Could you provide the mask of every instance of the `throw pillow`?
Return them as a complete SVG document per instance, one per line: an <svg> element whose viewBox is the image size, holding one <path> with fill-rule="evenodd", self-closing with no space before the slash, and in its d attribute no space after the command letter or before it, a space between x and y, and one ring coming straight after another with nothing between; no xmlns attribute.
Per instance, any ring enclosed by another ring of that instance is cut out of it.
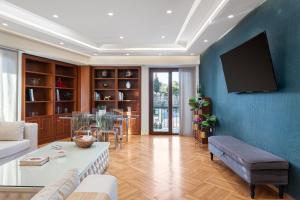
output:
<svg viewBox="0 0 300 200"><path fill-rule="evenodd" d="M16 141L23 140L24 138L24 130L25 124L23 121L20 121L16 122L0 122L0 140L5 141Z"/></svg>
<svg viewBox="0 0 300 200"><path fill-rule="evenodd" d="M62 178L50 184L44 188L34 196L31 200L65 200L78 186L80 182L78 171L77 169L72 169L67 172Z"/></svg>

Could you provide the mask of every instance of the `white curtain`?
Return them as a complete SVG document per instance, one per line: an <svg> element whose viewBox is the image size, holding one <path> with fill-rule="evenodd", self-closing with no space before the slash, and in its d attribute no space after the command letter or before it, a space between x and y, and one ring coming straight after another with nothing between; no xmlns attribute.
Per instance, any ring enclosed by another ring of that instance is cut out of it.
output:
<svg viewBox="0 0 300 200"><path fill-rule="evenodd" d="M18 54L17 52L0 48L0 121L16 121L17 119L17 108L18 88L17 90L18 82Z"/></svg>
<svg viewBox="0 0 300 200"><path fill-rule="evenodd" d="M193 67L187 67L183 68L179 68L179 76L180 106L180 135L188 136L192 136L193 135L192 130L192 113L188 104L189 98L195 95L195 68Z"/></svg>

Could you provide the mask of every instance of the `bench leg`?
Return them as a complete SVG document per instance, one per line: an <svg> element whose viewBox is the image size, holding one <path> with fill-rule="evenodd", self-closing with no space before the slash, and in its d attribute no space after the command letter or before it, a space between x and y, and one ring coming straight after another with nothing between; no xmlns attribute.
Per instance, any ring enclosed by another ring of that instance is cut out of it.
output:
<svg viewBox="0 0 300 200"><path fill-rule="evenodd" d="M279 195L279 198L282 199L283 199L284 193L284 185L280 185L278 186L279 190L279 194L278 192Z"/></svg>
<svg viewBox="0 0 300 200"><path fill-rule="evenodd" d="M213 160L213 153L210 152L210 156L212 162Z"/></svg>
<svg viewBox="0 0 300 200"><path fill-rule="evenodd" d="M251 193L250 194L252 199L254 199L255 195L255 185L254 184L250 184L250 191Z"/></svg>

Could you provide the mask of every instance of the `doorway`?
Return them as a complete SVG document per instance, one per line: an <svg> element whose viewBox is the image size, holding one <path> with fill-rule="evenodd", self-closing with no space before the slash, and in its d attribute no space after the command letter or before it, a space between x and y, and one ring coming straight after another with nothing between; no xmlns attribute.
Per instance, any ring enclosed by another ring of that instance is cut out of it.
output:
<svg viewBox="0 0 300 200"><path fill-rule="evenodd" d="M152 68L150 70L149 87L150 91L149 98L150 96L149 103L150 107L149 111L149 122L150 134L158 134L162 135L179 134L179 129L180 125L179 114L180 109L179 106L179 72L178 68L166 68L162 69Z"/></svg>

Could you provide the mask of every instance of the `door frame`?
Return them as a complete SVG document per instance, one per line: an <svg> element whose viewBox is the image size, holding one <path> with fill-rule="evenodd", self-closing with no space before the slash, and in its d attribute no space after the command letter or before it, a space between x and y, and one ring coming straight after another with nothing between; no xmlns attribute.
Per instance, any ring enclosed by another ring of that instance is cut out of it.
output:
<svg viewBox="0 0 300 200"><path fill-rule="evenodd" d="M149 71L149 131L150 135L179 135L172 132L172 112L173 114L172 107L173 103L172 94L172 72L177 72L180 70L177 68L150 68ZM169 80L168 84L169 84L168 97L169 101L168 104L169 112L168 110L169 116L169 124L168 122L169 127L169 131L167 132L154 132L153 129L153 73L155 73L156 72L168 72L169 74Z"/></svg>

